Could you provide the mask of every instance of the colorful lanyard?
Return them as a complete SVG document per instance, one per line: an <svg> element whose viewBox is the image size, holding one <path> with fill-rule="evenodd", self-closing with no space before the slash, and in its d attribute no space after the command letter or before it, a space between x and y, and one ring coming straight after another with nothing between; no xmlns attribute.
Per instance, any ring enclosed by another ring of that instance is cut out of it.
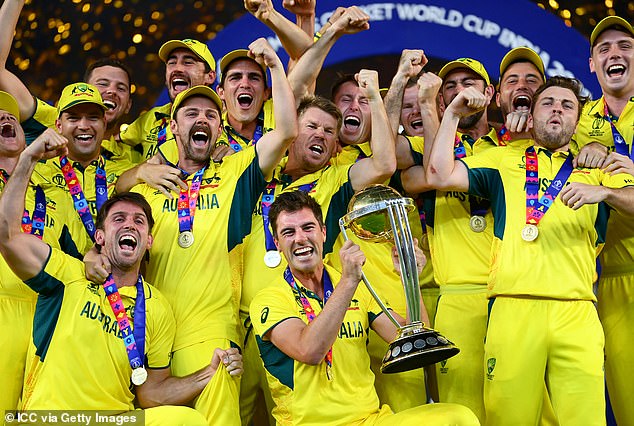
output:
<svg viewBox="0 0 634 426"><path fill-rule="evenodd" d="M45 224L46 210L46 198L43 190L38 184L35 188L35 204L32 218L29 214L28 210L25 208L21 222L21 225L23 232L34 235L41 240L43 237ZM0 168L0 175L5 186L9 178L8 172Z"/></svg>
<svg viewBox="0 0 634 426"><path fill-rule="evenodd" d="M526 164L526 224L538 225L541 220L553 203L554 200L565 185L573 170L573 157L569 152L568 156L544 193L540 198L539 194L538 157L532 145L525 150Z"/></svg>
<svg viewBox="0 0 634 426"><path fill-rule="evenodd" d="M231 126L226 126L226 131L228 139L228 143L235 152L239 152L243 149L239 142L236 141L234 135L242 140L244 144L248 146L251 142L234 131ZM254 132L253 140L252 145L255 146L263 134L263 129L262 120L258 118L258 123Z"/></svg>
<svg viewBox="0 0 634 426"><path fill-rule="evenodd" d="M631 152L628 152L631 146L629 148L623 137L618 130L609 114L608 107L607 103L604 102L604 118L610 123L612 131L615 149L618 154L624 155L634 160L634 149L631 150ZM633 140L631 145L634 145L634 136Z"/></svg>
<svg viewBox="0 0 634 426"><path fill-rule="evenodd" d="M270 226L269 214L270 208L275 198L275 190L277 182L274 178L267 186L264 191L261 200L261 208L264 226L265 242L265 248L267 252L272 251L277 251ZM298 190L306 193L310 193L318 181L314 181L302 185L298 187Z"/></svg>
<svg viewBox="0 0 634 426"><path fill-rule="evenodd" d="M424 204L425 200L420 193L415 199L415 203L416 203L423 234L427 232L426 217L425 211L424 208Z"/></svg>
<svg viewBox="0 0 634 426"><path fill-rule="evenodd" d="M157 136L157 147L159 147L164 143L166 142L167 138L168 117L164 116L161 119L161 123L159 124L159 128Z"/></svg>
<svg viewBox="0 0 634 426"><path fill-rule="evenodd" d="M103 285L104 290L113 312L118 323L131 368L135 370L143 367L144 361L142 357L145 347L145 313L146 315L143 281L140 274L136 284L137 293L134 310L134 329L133 331L119 292L111 273Z"/></svg>
<svg viewBox="0 0 634 426"><path fill-rule="evenodd" d="M507 146L509 142L510 144L511 138L511 137L510 133L504 124L497 133L498 141L498 145L501 146Z"/></svg>
<svg viewBox="0 0 634 426"><path fill-rule="evenodd" d="M489 202L478 197L473 196L469 195L470 213L471 217L477 216L484 217L490 205ZM454 149L454 155L456 159L466 158L466 150L461 139L457 134L455 138ZM472 146L475 142L472 137L468 135L462 135Z"/></svg>
<svg viewBox="0 0 634 426"><path fill-rule="evenodd" d="M287 267L284 273L284 277L289 285L298 295L309 323L314 320L316 316L313 309L305 295L300 290L294 279L289 267ZM324 306L326 304L334 289L329 275L324 268L323 274L324 296ZM326 372L328 380L332 380L332 361L333 363L332 347L330 347L325 357L326 367Z"/></svg>
<svg viewBox="0 0 634 426"><path fill-rule="evenodd" d="M84 194L78 178L70 162L66 156L60 156L60 163L63 175L69 189L74 205L75 210L78 212L83 224L91 239L94 243L95 224L92 216L90 212L90 208ZM101 155L96 165L95 185L97 212L108 199L105 165L105 161Z"/></svg>
<svg viewBox="0 0 634 426"><path fill-rule="evenodd" d="M192 179L191 187L186 190L181 188L177 204L178 212L179 232L182 233L187 231L191 232L193 228L194 217L201 183L203 175L207 167L204 167L197 171Z"/></svg>

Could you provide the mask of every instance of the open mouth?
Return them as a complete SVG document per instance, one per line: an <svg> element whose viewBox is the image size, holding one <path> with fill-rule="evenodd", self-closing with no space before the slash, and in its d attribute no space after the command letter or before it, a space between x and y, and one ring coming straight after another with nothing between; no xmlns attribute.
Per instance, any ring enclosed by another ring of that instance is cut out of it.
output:
<svg viewBox="0 0 634 426"><path fill-rule="evenodd" d="M314 144L309 147L310 151L315 153L319 155L323 154L325 152L324 147L318 144Z"/></svg>
<svg viewBox="0 0 634 426"><path fill-rule="evenodd" d="M548 122L548 124L553 125L559 125L559 127L562 123L560 119L558 118L551 118Z"/></svg>
<svg viewBox="0 0 634 426"><path fill-rule="evenodd" d="M106 106L108 110L114 110L117 106L118 105L114 102L110 100L105 100L104 98L103 102L105 106Z"/></svg>
<svg viewBox="0 0 634 426"><path fill-rule="evenodd" d="M607 68L607 72L608 76L612 77L616 77L621 76L625 73L626 69L624 65L619 64L615 64L617 65L612 65Z"/></svg>
<svg viewBox="0 0 634 426"><path fill-rule="evenodd" d="M410 125L413 129L417 130L423 127L423 124L422 119L418 119L411 122Z"/></svg>
<svg viewBox="0 0 634 426"><path fill-rule="evenodd" d="M343 122L344 122L344 126L349 128L351 127L358 128L360 125L360 120L358 117L352 116L345 116Z"/></svg>
<svg viewBox="0 0 634 426"><path fill-rule="evenodd" d="M137 242L136 238L131 235L128 234L121 236L118 242L119 246L122 250L129 251L133 251L136 247L138 243Z"/></svg>
<svg viewBox="0 0 634 426"><path fill-rule="evenodd" d="M531 105L532 101L530 97L527 95L519 95L513 99L512 106L513 106L513 110L517 111L520 110L530 110Z"/></svg>
<svg viewBox="0 0 634 426"><path fill-rule="evenodd" d="M189 84L185 79L178 77L176 77L171 80L171 85L174 91L178 92L186 90L189 86Z"/></svg>
<svg viewBox="0 0 634 426"><path fill-rule="evenodd" d="M0 127L0 135L5 138L14 138L16 135L15 128L13 124L9 123L2 123Z"/></svg>
<svg viewBox="0 0 634 426"><path fill-rule="evenodd" d="M86 142L84 143L91 142L94 138L94 136L93 135L85 134L75 135L75 139L81 142Z"/></svg>
<svg viewBox="0 0 634 426"><path fill-rule="evenodd" d="M210 136L209 129L204 126L197 126L192 129L193 132L191 136L191 139L195 145L200 146L204 146L210 141Z"/></svg>
<svg viewBox="0 0 634 426"><path fill-rule="evenodd" d="M297 257L306 257L312 255L313 251L315 250L311 247L303 247L293 251L293 255Z"/></svg>
<svg viewBox="0 0 634 426"><path fill-rule="evenodd" d="M243 108L249 108L251 105L253 101L253 97L249 94L244 93L237 96L237 100L239 105Z"/></svg>

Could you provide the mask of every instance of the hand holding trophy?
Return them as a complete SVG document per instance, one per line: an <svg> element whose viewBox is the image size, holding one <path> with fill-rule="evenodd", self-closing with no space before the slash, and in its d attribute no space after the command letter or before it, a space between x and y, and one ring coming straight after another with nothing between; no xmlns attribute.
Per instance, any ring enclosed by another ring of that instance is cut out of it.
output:
<svg viewBox="0 0 634 426"><path fill-rule="evenodd" d="M421 320L421 307L418 274L414 249L414 243L407 216L408 210L413 210L415 206L412 199L403 197L392 188L382 185L373 185L355 194L348 205L348 213L338 221L344 238L348 239L346 228L348 228L359 238L368 241L393 241L397 250L401 272L400 276L405 290L408 324L402 327L389 311L374 290L364 274L362 278L368 289L383 311L398 329L398 336L390 345L382 363L381 373L394 373L411 370L442 361L459 353L459 349L451 342L435 330L425 327Z"/></svg>

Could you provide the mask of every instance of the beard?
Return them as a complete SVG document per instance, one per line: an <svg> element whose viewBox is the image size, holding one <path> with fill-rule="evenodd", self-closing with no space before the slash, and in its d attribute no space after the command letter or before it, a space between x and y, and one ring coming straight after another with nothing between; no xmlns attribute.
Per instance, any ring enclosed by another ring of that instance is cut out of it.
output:
<svg viewBox="0 0 634 426"><path fill-rule="evenodd" d="M551 151L556 150L569 143L574 132L575 128L564 123L558 130L549 129L548 123L543 122L534 122L534 127L533 132L535 140L539 145Z"/></svg>
<svg viewBox="0 0 634 426"><path fill-rule="evenodd" d="M482 110L474 114L464 117L460 118L458 125L458 129L462 130L466 130L471 129L477 124L484 114L485 110Z"/></svg>

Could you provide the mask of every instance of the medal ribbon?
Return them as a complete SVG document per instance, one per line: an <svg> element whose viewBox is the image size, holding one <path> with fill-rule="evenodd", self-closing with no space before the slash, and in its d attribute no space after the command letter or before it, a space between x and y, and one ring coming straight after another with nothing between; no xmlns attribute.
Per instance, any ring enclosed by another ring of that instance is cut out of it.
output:
<svg viewBox="0 0 634 426"><path fill-rule="evenodd" d="M629 151L634 143L634 136L632 143L629 147L620 133L616 127L608 111L608 105L604 101L604 119L610 123L612 131L615 149L617 153L624 155L634 160L634 150L633 148L630 153Z"/></svg>
<svg viewBox="0 0 634 426"><path fill-rule="evenodd" d="M134 310L134 327L133 331L126 312L125 307L111 273L103 284L104 290L118 324L126 350L130 365L133 370L142 367L144 363L143 359L145 346L145 301L143 283L141 276L139 274L136 286L137 292Z"/></svg>
<svg viewBox="0 0 634 426"><path fill-rule="evenodd" d="M497 133L498 141L498 145L501 146L507 146L510 141L511 141L511 137L510 133L504 124Z"/></svg>
<svg viewBox="0 0 634 426"><path fill-rule="evenodd" d="M204 172L207 168L205 167L197 171L192 179L191 187L184 191L181 187L177 205L178 211L179 233L193 230L194 214L195 216L196 204L198 199L200 186Z"/></svg>
<svg viewBox="0 0 634 426"><path fill-rule="evenodd" d="M66 156L60 156L60 163L63 175L69 189L73 201L74 207L81 219L83 224L91 239L94 243L95 224L92 216L90 212L90 208L84 194L78 178L70 162ZM98 211L108 198L105 165L105 161L101 155L96 165L95 182L96 202Z"/></svg>
<svg viewBox="0 0 634 426"><path fill-rule="evenodd" d="M165 116L161 118L161 122L159 125L158 133L157 134L157 147L159 147L164 143L166 142L167 138L168 117L166 116Z"/></svg>
<svg viewBox="0 0 634 426"><path fill-rule="evenodd" d="M470 213L471 216L479 216L484 217L490 205L488 201L480 199L477 197L469 195ZM454 155L456 159L466 158L466 150L463 143L461 139L457 134L455 138L454 149ZM471 136L464 134L463 138L473 145L475 142Z"/></svg>
<svg viewBox="0 0 634 426"><path fill-rule="evenodd" d="M237 142L236 137L241 139L245 145L249 145L251 141L248 140L240 135L230 126L226 126L226 131L228 139L228 143L235 152L239 152L243 149L239 142ZM263 135L263 120L258 117L258 123L256 127L252 141L252 145L256 145L259 140Z"/></svg>
<svg viewBox="0 0 634 426"><path fill-rule="evenodd" d="M316 316L312 307L306 296L300 291L299 287L295 281L288 265L284 273L284 277L289 285L298 295L309 323L314 320ZM323 270L324 299L323 304L326 304L334 289L329 275L325 269ZM332 380L331 372L333 359L332 351L332 347L330 347L324 359L326 363L326 372L328 380Z"/></svg>
<svg viewBox="0 0 634 426"><path fill-rule="evenodd" d="M35 204L32 218L29 214L28 210L25 209L22 217L21 224L22 231L36 236L41 240L43 237L45 224L46 210L46 198L43 190L39 185L35 187ZM0 169L0 176L5 186L10 176L5 170Z"/></svg>
<svg viewBox="0 0 634 426"><path fill-rule="evenodd" d="M277 251L270 226L269 215L270 207L274 201L275 197L275 190L277 183L274 178L267 186L264 191L261 200L261 209L264 227L265 241L265 247L266 251ZM310 193L316 184L316 181L315 181L298 186L298 190L306 193Z"/></svg>
<svg viewBox="0 0 634 426"><path fill-rule="evenodd" d="M525 150L526 164L526 224L538 225L541 220L553 203L555 199L566 183L573 170L572 159L570 152L549 186L541 197L539 197L538 157L532 145Z"/></svg>

